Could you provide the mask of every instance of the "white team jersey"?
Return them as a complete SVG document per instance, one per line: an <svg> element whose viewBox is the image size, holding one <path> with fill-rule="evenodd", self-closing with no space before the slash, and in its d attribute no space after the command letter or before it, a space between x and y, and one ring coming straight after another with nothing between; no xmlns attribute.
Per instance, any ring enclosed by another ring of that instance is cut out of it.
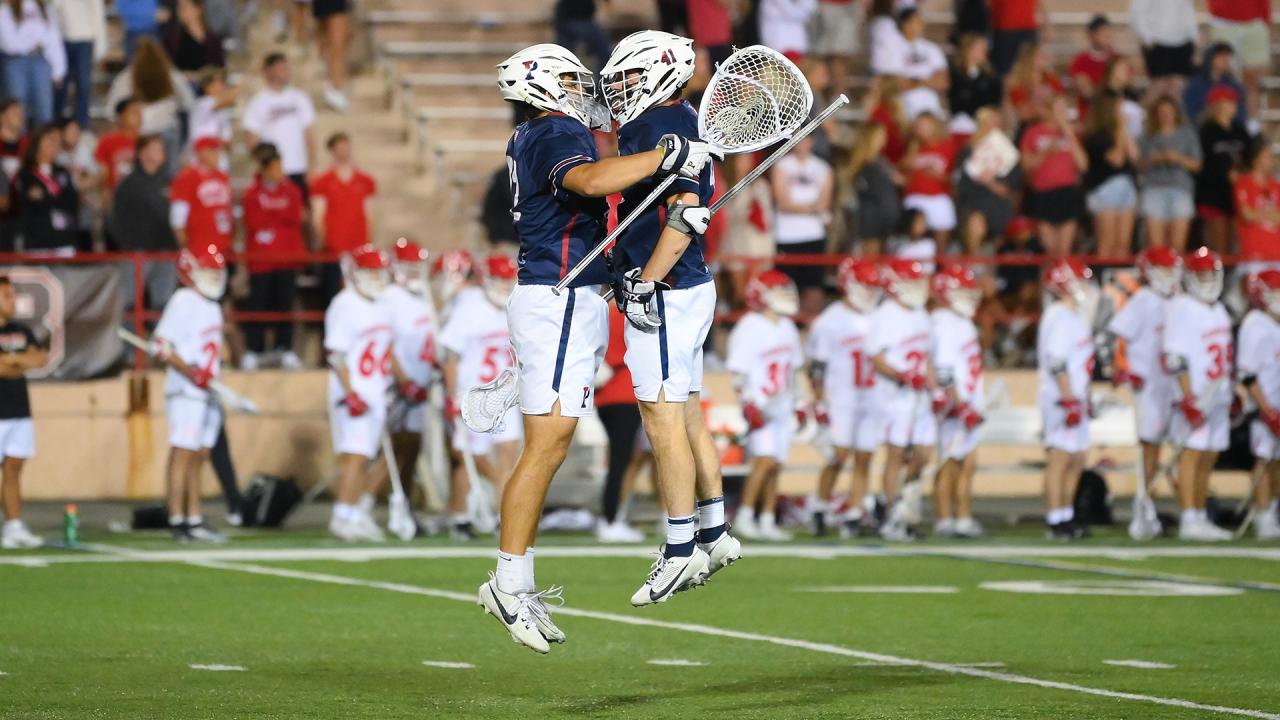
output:
<svg viewBox="0 0 1280 720"><path fill-rule="evenodd" d="M973 405L977 405L984 396L983 379L983 355L976 328L972 320L947 309L940 308L931 313L934 350L933 359L935 371L940 378L950 377L960 401Z"/></svg>
<svg viewBox="0 0 1280 720"><path fill-rule="evenodd" d="M1239 344L1238 363L1241 377L1255 376L1262 393L1273 406L1280 405L1280 323L1271 314L1259 309L1252 309L1246 315L1240 327L1238 339Z"/></svg>
<svg viewBox="0 0 1280 720"><path fill-rule="evenodd" d="M345 288L334 297L325 313L324 348L329 352L342 353L352 387L366 403L376 406L384 403L386 390L391 382L391 352L393 329L391 318L385 305L367 299L351 288ZM329 387L331 398L340 398L344 394L336 373L330 371Z"/></svg>
<svg viewBox="0 0 1280 720"><path fill-rule="evenodd" d="M744 379L740 389L744 401L756 404L770 417L780 417L794 408L794 374L803 364L804 358L797 329L793 321L785 316L772 321L759 312L749 312L738 321L729 335L727 365L729 370Z"/></svg>
<svg viewBox="0 0 1280 720"><path fill-rule="evenodd" d="M1093 370L1095 349L1089 325L1081 314L1060 301L1055 301L1046 308L1042 316L1037 335L1037 362L1039 378L1039 395L1042 400L1055 403L1061 399L1061 393L1052 368L1060 364L1065 364L1070 389L1074 400L1085 401Z"/></svg>
<svg viewBox="0 0 1280 720"><path fill-rule="evenodd" d="M895 371L922 373L926 371L927 361L932 353L932 342L929 316L923 308L910 309L890 298L878 306L872 314L869 348L872 358L884 354L884 359Z"/></svg>
<svg viewBox="0 0 1280 720"><path fill-rule="evenodd" d="M505 310L494 305L481 290L475 287L476 293L461 292L455 297L451 312L442 330L438 341L441 348L458 356L455 395L459 397L473 387L494 380L503 370L511 365L512 355L510 338ZM547 342L554 343L557 338L548 338Z"/></svg>
<svg viewBox="0 0 1280 720"><path fill-rule="evenodd" d="M1165 320L1166 307L1169 300L1145 286L1138 290L1108 324L1108 331L1126 341L1126 356L1132 372L1147 381L1153 381L1164 372L1160 359Z"/></svg>
<svg viewBox="0 0 1280 720"><path fill-rule="evenodd" d="M876 373L872 364L868 346L871 324L871 314L858 311L842 300L831 304L816 318L810 330L807 345L808 359L825 364L823 390L825 399L829 406L836 408L849 408L866 401L870 389L874 386Z"/></svg>
<svg viewBox="0 0 1280 720"><path fill-rule="evenodd" d="M393 350L396 359L405 375L416 384L425 387L434 379L436 358L436 323L434 315L425 300L399 285L391 285L378 297L378 303L385 306L393 327Z"/></svg>
<svg viewBox="0 0 1280 720"><path fill-rule="evenodd" d="M205 297L192 288L184 287L177 290L166 304L154 335L171 344L173 353L189 366L207 369L215 378L220 375L223 317L220 304ZM196 387L185 375L170 367L166 373L165 396L180 395L198 399L207 399L207 391Z"/></svg>
<svg viewBox="0 0 1280 720"><path fill-rule="evenodd" d="M1181 295L1168 302L1163 343L1164 353L1169 356L1181 356L1185 361L1193 395L1202 405L1201 410L1230 405L1233 392L1231 380L1234 361L1234 351L1230 318L1221 303L1206 304L1187 295Z"/></svg>
<svg viewBox="0 0 1280 720"><path fill-rule="evenodd" d="M447 324L453 315L456 308L460 305L466 305L477 300L487 301L483 288L469 284L461 287L443 303L443 310L441 316L442 323Z"/></svg>

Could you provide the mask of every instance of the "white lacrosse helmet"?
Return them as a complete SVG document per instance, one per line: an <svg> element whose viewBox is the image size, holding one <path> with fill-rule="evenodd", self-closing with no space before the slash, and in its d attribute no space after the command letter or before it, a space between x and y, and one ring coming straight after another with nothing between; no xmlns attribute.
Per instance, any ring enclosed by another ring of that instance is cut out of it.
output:
<svg viewBox="0 0 1280 720"><path fill-rule="evenodd" d="M391 277L389 260L385 254L369 243L356 248L342 256L341 265L347 282L362 296L370 300L376 300L390 283Z"/></svg>
<svg viewBox="0 0 1280 720"><path fill-rule="evenodd" d="M790 277L776 269L771 269L750 279L745 286L745 298L748 309L757 312L767 309L781 316L794 316L799 310L799 299L797 287Z"/></svg>
<svg viewBox="0 0 1280 720"><path fill-rule="evenodd" d="M672 99L694 74L695 57L692 40L662 31L646 30L631 34L618 43L601 73L603 96L613 117L621 126L634 119L646 110L658 104Z"/></svg>
<svg viewBox="0 0 1280 720"><path fill-rule="evenodd" d="M561 112L581 122L590 129L609 130L608 112L596 98L593 74L570 50L556 44L542 43L525 48L497 65L499 90L504 100L522 102L547 112Z"/></svg>
<svg viewBox="0 0 1280 720"><path fill-rule="evenodd" d="M391 268L394 282L415 294L422 296L427 294L429 290L428 280L430 275L428 262L429 256L428 251L415 242L403 237L398 239L394 247L394 260Z"/></svg>
<svg viewBox="0 0 1280 720"><path fill-rule="evenodd" d="M1189 254L1184 262L1185 273L1183 277L1183 283L1188 294L1206 304L1216 303L1222 293L1224 275L1222 259L1214 252L1205 247L1201 247Z"/></svg>
<svg viewBox="0 0 1280 720"><path fill-rule="evenodd" d="M501 253L493 253L486 258L482 267L484 292L491 303L500 308L505 307L508 299L517 283L518 269L515 261L511 256Z"/></svg>

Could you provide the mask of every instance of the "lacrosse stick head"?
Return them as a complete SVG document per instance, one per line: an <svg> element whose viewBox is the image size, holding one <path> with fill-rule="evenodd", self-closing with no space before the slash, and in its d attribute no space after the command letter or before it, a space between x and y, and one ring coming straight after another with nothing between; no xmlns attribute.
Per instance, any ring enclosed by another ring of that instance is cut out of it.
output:
<svg viewBox="0 0 1280 720"><path fill-rule="evenodd" d="M477 433L490 433L500 431L503 427L503 420L507 412L518 403L518 379L514 370L508 366L492 381L472 388L465 393L460 408L461 418L468 428Z"/></svg>
<svg viewBox="0 0 1280 720"><path fill-rule="evenodd" d="M1209 304L1216 303L1222 293L1224 273L1222 261L1218 254L1206 247L1201 247L1189 254L1184 262L1185 272L1183 279L1185 288L1189 295L1204 303Z"/></svg>
<svg viewBox="0 0 1280 720"><path fill-rule="evenodd" d="M619 42L601 72L601 86L606 104L614 119L622 126L634 119L649 108L677 97L679 92L694 74L695 58L692 40L662 31L645 30L633 33Z"/></svg>
<svg viewBox="0 0 1280 720"><path fill-rule="evenodd" d="M762 149L788 137L803 125L809 117L813 101L812 92L803 74L795 64L778 52L764 46L757 45L737 50L718 66L703 95L699 110L699 135L705 141L727 152L742 153Z"/></svg>

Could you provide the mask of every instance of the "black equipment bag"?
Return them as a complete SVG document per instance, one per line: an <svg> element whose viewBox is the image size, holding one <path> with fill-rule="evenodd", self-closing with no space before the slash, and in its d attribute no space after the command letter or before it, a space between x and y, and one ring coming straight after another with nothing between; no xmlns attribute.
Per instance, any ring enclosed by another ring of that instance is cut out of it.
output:
<svg viewBox="0 0 1280 720"><path fill-rule="evenodd" d="M1113 521L1110 494L1104 477L1095 469L1085 469L1081 475L1074 500L1075 521L1088 525L1111 525Z"/></svg>
<svg viewBox="0 0 1280 720"><path fill-rule="evenodd" d="M244 526L274 528L281 527L289 513L301 503L304 494L292 479L284 479L267 475L255 475L245 493L241 508Z"/></svg>

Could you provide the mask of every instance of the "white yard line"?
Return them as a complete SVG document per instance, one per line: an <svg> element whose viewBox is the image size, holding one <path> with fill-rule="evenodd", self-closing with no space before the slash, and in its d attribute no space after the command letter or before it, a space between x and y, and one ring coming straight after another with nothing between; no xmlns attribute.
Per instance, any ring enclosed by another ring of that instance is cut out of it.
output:
<svg viewBox="0 0 1280 720"><path fill-rule="evenodd" d="M702 667L707 665L707 663L700 661L681 659L649 659L646 664L658 666L677 667Z"/></svg>
<svg viewBox="0 0 1280 720"><path fill-rule="evenodd" d="M953 664L935 662L876 653L825 643L739 631L698 624L670 622L634 615L622 615L568 607L556 609L559 615L588 618L627 625L660 628L702 635L763 643L880 663L922 668L948 674L969 676L1000 682L1061 690L1094 696L1267 720L1280 720L1280 714L1248 709L1198 703L1180 699L1109 690ZM405 584L361 579L343 576L256 565L249 565L200 560L188 563L201 567L353 587L362 587L471 603L477 602L474 594Z"/></svg>
<svg viewBox="0 0 1280 720"><path fill-rule="evenodd" d="M245 667L236 665L214 664L190 664L189 667L194 670L210 671L215 672L248 672Z"/></svg>
<svg viewBox="0 0 1280 720"><path fill-rule="evenodd" d="M474 669L475 665L467 662L435 661L425 660L421 662L425 666L446 669Z"/></svg>
<svg viewBox="0 0 1280 720"><path fill-rule="evenodd" d="M794 588L794 592L817 593L853 593L876 594L954 594L959 592L959 588L953 586L931 585L907 586L872 585L844 585L840 586L801 586Z"/></svg>
<svg viewBox="0 0 1280 720"><path fill-rule="evenodd" d="M1129 667L1141 669L1175 669L1175 665L1157 662L1138 660L1103 660L1104 664L1112 666Z"/></svg>

